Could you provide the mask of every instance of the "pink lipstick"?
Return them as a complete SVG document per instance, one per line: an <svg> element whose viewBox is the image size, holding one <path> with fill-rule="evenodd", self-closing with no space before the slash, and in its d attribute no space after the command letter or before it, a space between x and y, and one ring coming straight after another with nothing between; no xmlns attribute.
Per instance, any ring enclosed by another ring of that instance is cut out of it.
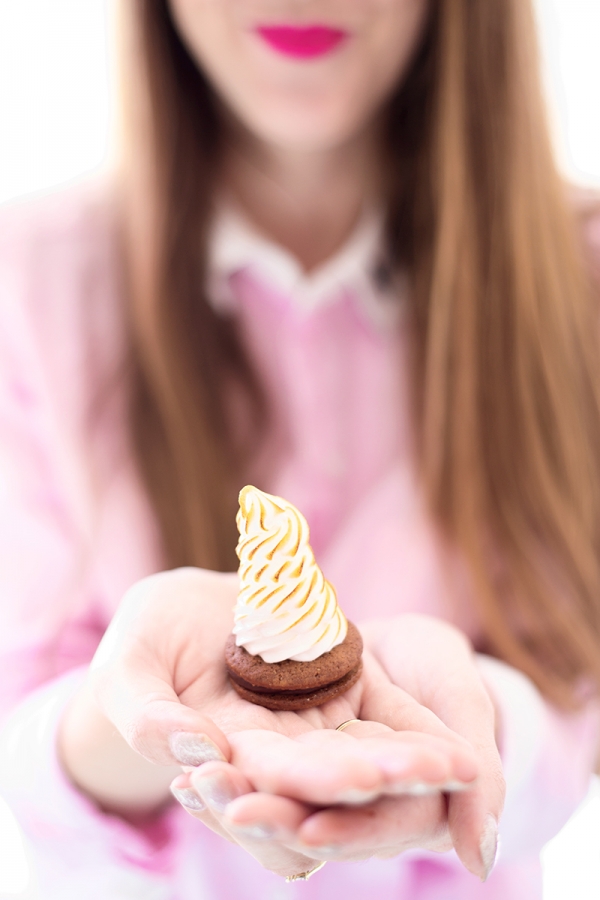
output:
<svg viewBox="0 0 600 900"><path fill-rule="evenodd" d="M335 50L348 36L348 32L340 29L318 25L303 26L276 25L272 26L258 26L255 31L270 47L282 54L293 58L307 60L317 58Z"/></svg>

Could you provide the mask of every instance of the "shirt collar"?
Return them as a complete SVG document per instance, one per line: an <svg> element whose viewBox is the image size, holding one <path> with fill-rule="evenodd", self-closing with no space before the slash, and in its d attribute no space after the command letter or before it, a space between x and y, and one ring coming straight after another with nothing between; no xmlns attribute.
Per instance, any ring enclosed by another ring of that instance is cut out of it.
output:
<svg viewBox="0 0 600 900"><path fill-rule="evenodd" d="M215 307L224 312L232 309L235 301L231 288L231 276L243 269L249 268L274 288L283 293L307 315L337 300L341 294L351 294L373 324L384 329L393 326L399 319L401 307L399 294L404 293L396 278L392 287L388 278L382 277L381 251L383 226L382 217L372 210L363 214L355 229L341 249L331 259L307 274L292 254L259 232L232 204L221 204L213 223L209 247L209 288L211 300Z"/></svg>

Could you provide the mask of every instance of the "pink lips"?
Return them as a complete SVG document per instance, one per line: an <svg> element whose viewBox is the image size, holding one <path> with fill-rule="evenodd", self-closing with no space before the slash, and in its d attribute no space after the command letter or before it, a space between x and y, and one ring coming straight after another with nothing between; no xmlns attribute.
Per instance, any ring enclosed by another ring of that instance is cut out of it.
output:
<svg viewBox="0 0 600 900"><path fill-rule="evenodd" d="M348 32L340 29L317 25L303 27L283 25L275 26L260 26L255 29L256 33L277 52L290 57L307 60L322 56L336 49L348 36Z"/></svg>

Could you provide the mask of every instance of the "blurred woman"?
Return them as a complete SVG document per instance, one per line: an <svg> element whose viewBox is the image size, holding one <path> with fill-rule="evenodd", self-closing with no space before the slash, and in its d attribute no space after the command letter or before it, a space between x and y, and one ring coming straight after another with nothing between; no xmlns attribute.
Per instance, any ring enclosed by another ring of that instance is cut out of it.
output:
<svg viewBox="0 0 600 900"><path fill-rule="evenodd" d="M521 0L157 0L133 0L124 7L125 150L122 169L110 188L67 195L3 214L0 254L2 294L0 429L6 487L2 514L4 707L8 713L3 788L33 845L40 897L279 897L282 877L314 880L285 890L313 897L532 898L541 896L539 852L584 796L596 758L600 720L599 415L596 288L600 251L600 215L590 200L570 194L556 171L543 112L530 5ZM267 714L237 699L227 685L221 659L235 595L235 499L248 480L291 500L306 514L318 560L365 639L365 675L346 698L305 714Z"/></svg>

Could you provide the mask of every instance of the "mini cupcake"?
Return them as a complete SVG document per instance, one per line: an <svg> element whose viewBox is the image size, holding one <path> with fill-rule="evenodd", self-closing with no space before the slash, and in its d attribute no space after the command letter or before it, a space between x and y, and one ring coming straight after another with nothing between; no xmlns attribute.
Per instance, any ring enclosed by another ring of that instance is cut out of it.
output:
<svg viewBox="0 0 600 900"><path fill-rule="evenodd" d="M361 673L362 638L356 627L346 619L338 605L335 590L324 577L315 560L309 541L309 530L305 519L294 506L281 498L267 494L250 485L240 492L240 508L237 519L240 536L237 548L240 582L233 632L226 645L226 664L233 687L245 699L272 710L297 710L318 706L344 693L357 681Z"/></svg>

